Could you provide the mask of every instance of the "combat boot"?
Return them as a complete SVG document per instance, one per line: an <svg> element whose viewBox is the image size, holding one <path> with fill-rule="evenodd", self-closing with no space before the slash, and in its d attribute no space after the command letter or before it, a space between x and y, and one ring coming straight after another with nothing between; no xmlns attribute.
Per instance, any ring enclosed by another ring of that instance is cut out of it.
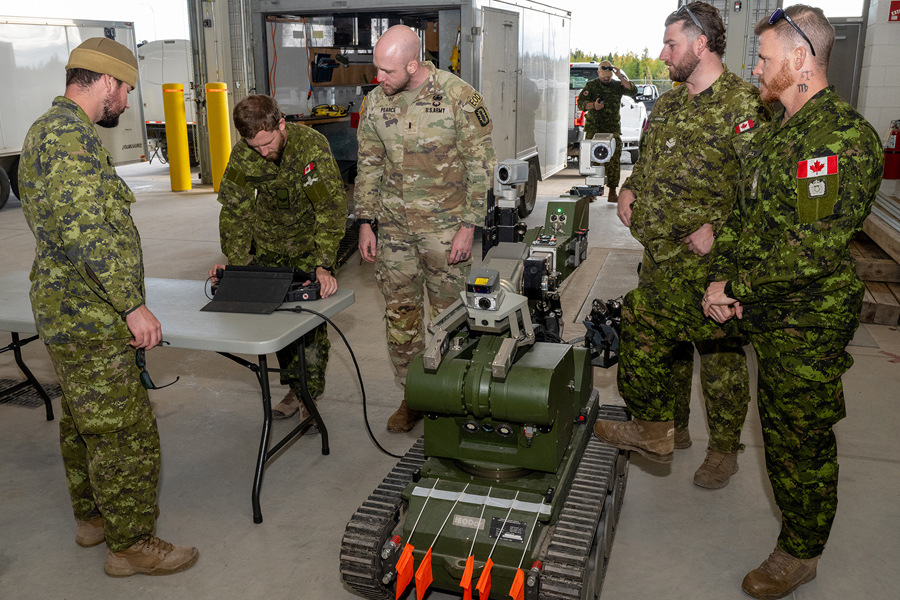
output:
<svg viewBox="0 0 900 600"><path fill-rule="evenodd" d="M294 391L290 390L284 397L281 402L271 409L273 419L286 419L296 414L300 407L300 403Z"/></svg>
<svg viewBox="0 0 900 600"><path fill-rule="evenodd" d="M616 188L614 187L610 187L609 190L607 199L609 203L617 203L618 198Z"/></svg>
<svg viewBox="0 0 900 600"><path fill-rule="evenodd" d="M414 427L416 422L424 417L421 411L410 409L404 397L400 406L389 419L387 423L387 431L397 433L408 432Z"/></svg>
<svg viewBox="0 0 900 600"><path fill-rule="evenodd" d="M121 552L108 552L104 570L106 574L112 577L126 577L136 574L142 574L158 576L174 574L187 570L195 564L199 557L199 552L196 548L178 547L166 542L154 536L136 543L126 550Z"/></svg>
<svg viewBox="0 0 900 600"><path fill-rule="evenodd" d="M672 421L656 422L634 419L626 422L603 420L598 420L593 427L593 432L600 440L623 450L634 450L653 462L668 464L672 462L674 449L674 429Z"/></svg>
<svg viewBox="0 0 900 600"><path fill-rule="evenodd" d="M676 427L674 437L674 449L688 449L692 444L689 430L687 427L681 428Z"/></svg>
<svg viewBox="0 0 900 600"><path fill-rule="evenodd" d="M775 550L760 566L747 574L742 583L742 588L744 592L753 597L763 600L775 600L789 595L801 585L810 581L816 577L818 556L808 559L800 559L788 553L776 545Z"/></svg>
<svg viewBox="0 0 900 600"><path fill-rule="evenodd" d="M76 524L77 528L75 541L80 546L86 548L94 547L105 541L104 525L102 517L98 516L85 521L76 519Z"/></svg>
<svg viewBox="0 0 900 600"><path fill-rule="evenodd" d="M709 489L720 489L725 487L729 482L730 476L738 471L737 456L737 452L731 453L722 453L708 448L706 457L701 465L695 473L693 483L698 486Z"/></svg>

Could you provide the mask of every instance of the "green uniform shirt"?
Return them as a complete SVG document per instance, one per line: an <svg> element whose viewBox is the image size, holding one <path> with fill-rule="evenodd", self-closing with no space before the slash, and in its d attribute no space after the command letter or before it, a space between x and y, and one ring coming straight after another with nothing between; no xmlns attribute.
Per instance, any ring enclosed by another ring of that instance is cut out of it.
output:
<svg viewBox="0 0 900 600"><path fill-rule="evenodd" d="M387 97L380 86L367 95L358 130L359 159L354 198L357 217L405 223L411 231L437 231L457 227L463 222L479 225L484 224L486 195L492 185L495 156L491 138L492 124L481 95L455 75L436 69L428 61L420 65L429 71L429 76L413 103L408 104L402 93Z"/></svg>
<svg viewBox="0 0 900 600"><path fill-rule="evenodd" d="M633 98L637 95L637 87L632 83L631 87L627 88L619 81L610 80L607 84L602 82L597 78L588 82L578 96L577 105L580 110L586 111L585 132L598 133L608 133L621 134L621 120L620 115L621 99L624 94ZM601 110L587 109L587 104L598 100L605 104Z"/></svg>
<svg viewBox="0 0 900 600"><path fill-rule="evenodd" d="M44 342L50 344L90 340L127 339L133 337L122 316L145 302L144 277L140 237L129 212L135 196L116 172L112 159L87 114L72 100L59 96L53 100L52 108L33 124L26 136L20 161L19 176L23 212L36 240L36 253L31 275L31 302L39 334Z"/></svg>
<svg viewBox="0 0 900 600"><path fill-rule="evenodd" d="M279 262L309 271L318 266L336 268L336 257L340 242L344 234L347 214L346 195L339 171L325 136L304 125L287 123L285 130L287 140L279 162L268 162L242 139L233 148L220 187L218 200L222 205L220 216L220 235L222 251L231 265L249 265L257 254L280 258Z"/></svg>
<svg viewBox="0 0 900 600"><path fill-rule="evenodd" d="M718 238L719 230L735 207L740 191L741 158L759 126L770 114L761 101L758 90L726 69L711 86L689 99L687 86L680 86L662 95L655 105L642 138L640 158L622 189L632 190L637 200L632 204L631 233L646 248L645 257L670 273L683 272L688 277L700 276L703 282L709 255L701 257L690 251L682 240L709 222Z"/></svg>
<svg viewBox="0 0 900 600"><path fill-rule="evenodd" d="M864 289L848 249L850 240L860 231L878 190L883 170L883 151L879 137L870 124L830 88L816 94L783 125L781 117L764 127L753 141L741 203L728 222L717 245L710 280L732 280L732 294L743 304L743 326L756 331L798 327L823 327L853 331L857 326Z"/></svg>

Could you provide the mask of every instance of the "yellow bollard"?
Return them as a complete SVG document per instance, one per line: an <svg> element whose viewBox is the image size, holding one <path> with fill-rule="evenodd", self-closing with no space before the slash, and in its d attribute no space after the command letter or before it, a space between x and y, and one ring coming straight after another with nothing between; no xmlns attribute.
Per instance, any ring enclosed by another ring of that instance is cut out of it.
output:
<svg viewBox="0 0 900 600"><path fill-rule="evenodd" d="M209 134L210 162L214 191L218 192L221 179L228 162L232 146L230 136L230 127L227 92L227 84L215 82L206 84Z"/></svg>
<svg viewBox="0 0 900 600"><path fill-rule="evenodd" d="M162 87L164 110L166 139L171 188L174 191L183 191L191 189L189 154L184 93L183 85L178 83L164 83Z"/></svg>

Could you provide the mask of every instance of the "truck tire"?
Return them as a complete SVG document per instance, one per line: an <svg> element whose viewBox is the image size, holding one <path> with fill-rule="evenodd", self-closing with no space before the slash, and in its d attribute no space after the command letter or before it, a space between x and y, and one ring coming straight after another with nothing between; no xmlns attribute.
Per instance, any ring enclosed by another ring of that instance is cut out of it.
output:
<svg viewBox="0 0 900 600"><path fill-rule="evenodd" d="M536 159L529 162L529 174L528 181L526 185L526 193L518 207L518 213L520 218L524 218L531 214L535 207L539 174Z"/></svg>
<svg viewBox="0 0 900 600"><path fill-rule="evenodd" d="M0 210L4 207L9 197L11 189L10 181L6 172L3 168L0 168Z"/></svg>

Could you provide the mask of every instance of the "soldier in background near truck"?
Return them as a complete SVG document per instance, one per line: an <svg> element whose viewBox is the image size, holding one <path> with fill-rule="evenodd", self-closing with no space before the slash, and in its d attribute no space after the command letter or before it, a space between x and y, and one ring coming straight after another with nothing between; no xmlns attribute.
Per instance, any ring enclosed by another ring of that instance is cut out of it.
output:
<svg viewBox="0 0 900 600"><path fill-rule="evenodd" d="M578 97L578 108L587 112L585 124L585 139L592 139L595 133L612 133L617 137L613 156L606 166L606 180L608 188L608 202L617 202L617 188L619 184L621 149L622 145L621 132L620 103L623 95L635 97L638 90L621 70L605 60L598 65L598 78L588 82ZM620 81L612 81L613 72L619 77Z"/></svg>

